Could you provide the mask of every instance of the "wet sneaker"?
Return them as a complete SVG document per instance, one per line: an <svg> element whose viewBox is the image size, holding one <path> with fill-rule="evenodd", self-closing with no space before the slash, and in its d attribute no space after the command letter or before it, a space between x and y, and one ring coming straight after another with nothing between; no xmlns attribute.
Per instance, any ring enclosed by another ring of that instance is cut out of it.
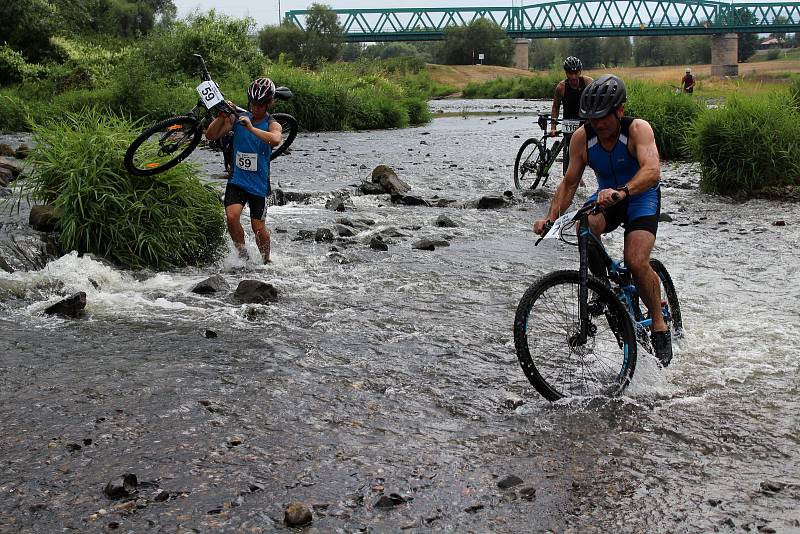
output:
<svg viewBox="0 0 800 534"><path fill-rule="evenodd" d="M667 367L671 361L672 357L672 348L671 335L669 331L662 332L655 332L651 334L651 341L654 352L663 367Z"/></svg>

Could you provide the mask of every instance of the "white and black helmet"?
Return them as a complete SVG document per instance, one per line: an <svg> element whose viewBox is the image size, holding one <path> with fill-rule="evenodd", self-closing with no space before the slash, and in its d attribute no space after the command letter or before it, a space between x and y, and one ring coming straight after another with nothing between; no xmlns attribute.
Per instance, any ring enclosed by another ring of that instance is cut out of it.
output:
<svg viewBox="0 0 800 534"><path fill-rule="evenodd" d="M568 56L564 61L563 65L563 69L567 72L578 72L583 70L582 62L579 58L572 56Z"/></svg>
<svg viewBox="0 0 800 534"><path fill-rule="evenodd" d="M579 116L583 119L595 119L604 117L616 109L626 101L627 95L625 84L621 79L613 75L608 74L602 76L595 80L584 89L581 95L580 100Z"/></svg>
<svg viewBox="0 0 800 534"><path fill-rule="evenodd" d="M248 99L250 103L263 104L269 101L275 95L276 89L275 84L268 78L256 78L251 84L248 89Z"/></svg>

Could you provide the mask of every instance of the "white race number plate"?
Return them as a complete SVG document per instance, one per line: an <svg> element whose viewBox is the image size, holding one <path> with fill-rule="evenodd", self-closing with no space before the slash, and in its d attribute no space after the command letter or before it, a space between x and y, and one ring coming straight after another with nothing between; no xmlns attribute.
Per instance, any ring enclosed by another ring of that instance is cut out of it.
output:
<svg viewBox="0 0 800 534"><path fill-rule="evenodd" d="M218 87L213 81L209 80L204 82L197 86L196 90L206 108L210 109L218 103L223 101L224 97Z"/></svg>
<svg viewBox="0 0 800 534"><path fill-rule="evenodd" d="M249 153L237 152L236 157L236 165L241 169L247 171L251 171L256 172L258 169L258 153Z"/></svg>
<svg viewBox="0 0 800 534"><path fill-rule="evenodd" d="M565 134L571 134L575 132L580 126L580 121L576 120L562 120L562 132Z"/></svg>
<svg viewBox="0 0 800 534"><path fill-rule="evenodd" d="M551 228L545 236L543 236L543 239L558 238L560 235L561 228L572 220L578 210L576 210L565 214L555 220Z"/></svg>

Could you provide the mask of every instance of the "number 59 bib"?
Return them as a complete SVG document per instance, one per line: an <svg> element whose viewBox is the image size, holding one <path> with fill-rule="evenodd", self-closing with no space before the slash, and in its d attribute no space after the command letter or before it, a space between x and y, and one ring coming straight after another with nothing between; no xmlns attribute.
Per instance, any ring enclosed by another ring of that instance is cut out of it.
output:
<svg viewBox="0 0 800 534"><path fill-rule="evenodd" d="M237 152L236 157L236 166L243 170L248 171L256 172L258 169L258 153L253 153Z"/></svg>

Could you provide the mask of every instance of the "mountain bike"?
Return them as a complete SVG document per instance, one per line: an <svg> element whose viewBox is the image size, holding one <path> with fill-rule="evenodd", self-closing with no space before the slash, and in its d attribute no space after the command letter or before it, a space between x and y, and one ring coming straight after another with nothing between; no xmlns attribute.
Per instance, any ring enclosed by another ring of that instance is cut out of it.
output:
<svg viewBox="0 0 800 534"><path fill-rule="evenodd" d="M231 106L225 99L217 84L212 80L202 56L194 54L201 66L201 83L196 89L199 96L198 102L193 109L186 114L167 119L148 128L137 137L127 150L124 159L124 165L127 171L136 176L150 176L166 171L181 162L198 146L204 131L218 113L234 114L237 118L247 110L236 106ZM297 120L291 114L276 113L269 115L283 126L283 141L272 149L271 160L283 154L293 142L297 134L298 126ZM276 98L280 100L287 100L293 95L287 87L277 87Z"/></svg>
<svg viewBox="0 0 800 534"><path fill-rule="evenodd" d="M613 396L621 394L632 379L637 361L637 343L652 355L649 332L652 322L634 284L631 273L622 262L614 260L609 256L600 239L591 232L587 217L602 210L597 204L592 204L564 215L554 222L542 239L554 238L579 247L579 269L555 271L542 277L527 289L517 307L514 323L514 340L517 357L527 378L540 394L552 402L565 397L604 395ZM662 298L661 311L674 339L682 338L683 326L679 302L673 282L665 266L658 259L651 259L650 264L659 277ZM601 257L608 273L604 280L588 273L590 240L596 245L594 253ZM573 228L577 224L577 243L568 241L564 236L566 229Z"/></svg>
<svg viewBox="0 0 800 534"><path fill-rule="evenodd" d="M539 185L544 186L549 176L550 171L560 152L563 152L562 174L565 173L569 158L569 140L574 132L580 125L580 120L552 119L561 124L561 131L557 131L557 135L563 135L563 139L556 139L552 146L547 146L548 141L551 137L547 129L547 124L550 120L550 115L539 113L538 124L544 133L541 138L528 138L521 146L517 154L514 167L514 179L516 188L521 190L526 189L534 189Z"/></svg>

